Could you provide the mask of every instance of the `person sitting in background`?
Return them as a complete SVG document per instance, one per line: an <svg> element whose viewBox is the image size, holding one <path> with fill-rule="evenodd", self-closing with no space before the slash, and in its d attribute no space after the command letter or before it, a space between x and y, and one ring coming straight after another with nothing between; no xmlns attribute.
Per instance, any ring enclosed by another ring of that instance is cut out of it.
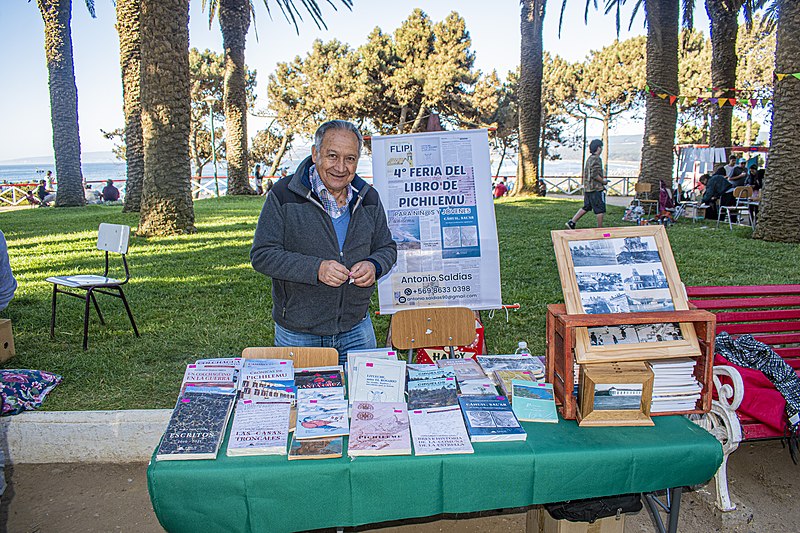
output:
<svg viewBox="0 0 800 533"><path fill-rule="evenodd" d="M114 186L112 179L108 179L105 186L102 191L102 198L104 202L113 202L118 201L120 197L120 193L118 189Z"/></svg>
<svg viewBox="0 0 800 533"><path fill-rule="evenodd" d="M99 191L92 189L91 184L86 184L85 189L85 199L86 203L90 205L99 204L103 201L102 197Z"/></svg>
<svg viewBox="0 0 800 533"><path fill-rule="evenodd" d="M731 176L734 169L737 165L737 158L735 155L731 155L730 157L729 155L729 163L723 167L725 172L725 177L729 177Z"/></svg>
<svg viewBox="0 0 800 533"><path fill-rule="evenodd" d="M745 185L752 187L754 192L760 191L763 186L763 182L765 171L764 169L758 169L755 167L750 167L748 175L745 181Z"/></svg>
<svg viewBox="0 0 800 533"><path fill-rule="evenodd" d="M719 167L711 177L707 175L701 176L700 181L704 186L704 193L702 199L702 203L708 205L705 212L705 218L716 220L718 215L718 210L720 206L724 206L733 205L735 201L733 197L731 184L725 176L725 167Z"/></svg>
<svg viewBox="0 0 800 533"><path fill-rule="evenodd" d="M731 175L728 180L733 187L743 186L747 177L747 173L745 169L739 166L734 169Z"/></svg>
<svg viewBox="0 0 800 533"><path fill-rule="evenodd" d="M503 178L495 185L493 194L495 199L499 198L506 195L508 193L508 189L505 183L505 178Z"/></svg>
<svg viewBox="0 0 800 533"><path fill-rule="evenodd" d="M17 284L10 266L7 244L4 234L0 230L0 311L4 310L12 299L17 288Z"/></svg>
<svg viewBox="0 0 800 533"><path fill-rule="evenodd" d="M40 201L40 207L44 207L48 206L51 202L55 200L56 196L54 191L50 190L46 187L46 183L44 179L40 180L35 193Z"/></svg>

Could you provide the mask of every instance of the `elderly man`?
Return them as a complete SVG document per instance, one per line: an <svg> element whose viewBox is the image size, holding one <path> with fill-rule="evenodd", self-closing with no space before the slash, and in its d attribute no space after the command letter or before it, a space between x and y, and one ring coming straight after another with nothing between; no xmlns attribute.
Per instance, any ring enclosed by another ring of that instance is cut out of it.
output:
<svg viewBox="0 0 800 533"><path fill-rule="evenodd" d="M275 323L275 345L280 346L319 346L336 348L343 362L349 350L375 348L376 340L368 309L376 280L391 269L396 260L396 245L388 228L385 212L377 192L355 173L363 142L360 131L350 122L335 120L322 124L316 132L311 156L302 161L293 175L278 181L267 198L259 218L250 255L254 269L272 278L273 319Z"/></svg>

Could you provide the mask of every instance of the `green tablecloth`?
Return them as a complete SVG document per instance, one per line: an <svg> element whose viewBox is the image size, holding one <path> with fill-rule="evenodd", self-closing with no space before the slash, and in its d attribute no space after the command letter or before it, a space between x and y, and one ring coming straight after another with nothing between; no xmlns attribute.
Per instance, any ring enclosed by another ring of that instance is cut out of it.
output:
<svg viewBox="0 0 800 533"><path fill-rule="evenodd" d="M558 424L526 423L527 442L474 443L474 455L340 458L324 460L288 461L285 456L225 457L225 443L216 460L150 462L148 484L153 507L163 527L170 532L222 531L263 532L293 531L338 526L343 527L398 519L514 507L566 500L654 490L704 483L714 475L722 460L722 447L709 433L682 417L654 417L655 427L579 428L575 422L561 420Z"/></svg>

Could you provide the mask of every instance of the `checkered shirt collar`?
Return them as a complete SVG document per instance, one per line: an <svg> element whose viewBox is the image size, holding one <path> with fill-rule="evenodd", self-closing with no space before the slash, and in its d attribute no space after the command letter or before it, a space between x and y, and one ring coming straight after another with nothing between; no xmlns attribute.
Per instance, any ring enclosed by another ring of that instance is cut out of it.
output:
<svg viewBox="0 0 800 533"><path fill-rule="evenodd" d="M327 189L324 184L316 169L316 165L312 165L309 170L309 177L312 188L319 198L325 211L330 215L332 219L337 219L345 214L349 209L349 205L353 197L353 189L352 185L348 186L347 191L347 200L344 206L339 207L335 198Z"/></svg>

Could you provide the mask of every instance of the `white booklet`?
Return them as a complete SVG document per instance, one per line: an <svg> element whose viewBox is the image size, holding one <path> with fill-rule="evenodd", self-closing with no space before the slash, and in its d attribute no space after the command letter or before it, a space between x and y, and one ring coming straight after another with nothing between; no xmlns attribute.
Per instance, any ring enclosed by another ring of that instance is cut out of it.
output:
<svg viewBox="0 0 800 533"><path fill-rule="evenodd" d="M226 454L230 456L257 455L287 455L287 450L290 415L290 404L286 402L255 402L251 400L238 400L231 429Z"/></svg>
<svg viewBox="0 0 800 533"><path fill-rule="evenodd" d="M352 389L355 379L356 366L359 359L376 359L397 360L397 351L391 348L377 348L373 349L352 350L347 353L347 366L346 370L347 378L347 387L352 397Z"/></svg>
<svg viewBox="0 0 800 533"><path fill-rule="evenodd" d="M358 357L355 368L355 380L350 392L350 402L358 401L377 402L405 402L406 362L382 359L362 358Z"/></svg>
<svg viewBox="0 0 800 533"><path fill-rule="evenodd" d="M459 406L451 406L448 407L414 410L409 410L409 416L415 455L465 454L474 452L469 436L467 432L461 410Z"/></svg>

